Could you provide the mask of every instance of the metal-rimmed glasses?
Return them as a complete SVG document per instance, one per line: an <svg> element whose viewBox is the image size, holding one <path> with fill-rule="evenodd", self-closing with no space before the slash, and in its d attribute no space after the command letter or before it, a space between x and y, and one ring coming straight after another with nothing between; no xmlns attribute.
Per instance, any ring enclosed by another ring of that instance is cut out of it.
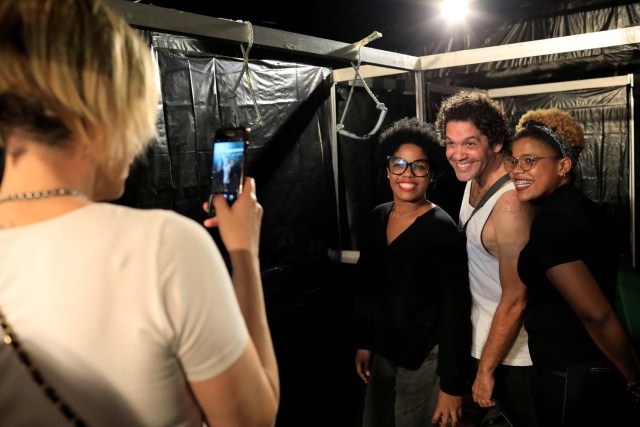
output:
<svg viewBox="0 0 640 427"><path fill-rule="evenodd" d="M428 160L424 159L420 159L410 162L403 158L395 156L387 156L387 167L390 173L397 175L402 175L409 166L410 167L415 177L424 177L430 174L429 168L429 164Z"/></svg>
<svg viewBox="0 0 640 427"><path fill-rule="evenodd" d="M507 172L511 173L518 164L523 171L529 171L534 167L538 160L545 159L557 159L561 156L551 156L543 157L530 154L524 154L517 158L510 156L503 159L503 163L504 167Z"/></svg>

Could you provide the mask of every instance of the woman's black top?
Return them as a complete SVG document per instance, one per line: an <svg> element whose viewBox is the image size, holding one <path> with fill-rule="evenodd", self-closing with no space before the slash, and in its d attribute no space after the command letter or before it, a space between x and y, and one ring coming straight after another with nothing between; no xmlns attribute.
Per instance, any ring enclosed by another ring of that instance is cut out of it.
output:
<svg viewBox="0 0 640 427"><path fill-rule="evenodd" d="M583 325L568 303L549 280L545 274L551 267L579 260L584 262L609 301L613 306L615 294L615 284L619 254L615 244L614 234L601 207L581 193L572 183L560 187L539 203L540 211L532 223L529 241L520 254L518 262L518 274L529 290L524 323L528 336L530 353L534 365L546 368L562 370L569 366L589 361L594 362L606 361L606 358L593 341Z"/></svg>
<svg viewBox="0 0 640 427"><path fill-rule="evenodd" d="M441 208L437 206L419 217L388 246L386 237L387 223L393 207L393 201L378 206L373 210L368 236L361 249L357 267L359 284L354 326L356 348L367 349L383 355L401 367L409 369L418 369L434 346L439 344L438 367L441 389L451 395L462 395L468 391L471 331L470 314L470 295L467 269L466 240L448 214Z"/></svg>

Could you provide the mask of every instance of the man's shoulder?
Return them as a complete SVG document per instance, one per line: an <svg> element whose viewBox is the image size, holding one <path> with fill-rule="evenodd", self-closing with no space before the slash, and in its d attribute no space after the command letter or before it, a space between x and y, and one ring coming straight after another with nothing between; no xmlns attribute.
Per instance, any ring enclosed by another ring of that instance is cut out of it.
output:
<svg viewBox="0 0 640 427"><path fill-rule="evenodd" d="M489 220L493 222L497 230L514 230L523 227L528 230L535 215L535 207L528 202L518 201L516 190L512 188L500 195L490 215Z"/></svg>
<svg viewBox="0 0 640 427"><path fill-rule="evenodd" d="M496 202L494 210L497 208L505 209L508 211L515 209L519 211L521 210L527 212L531 211L535 208L528 202L525 202L518 200L517 193L515 187L511 181L501 188L501 195L500 193Z"/></svg>

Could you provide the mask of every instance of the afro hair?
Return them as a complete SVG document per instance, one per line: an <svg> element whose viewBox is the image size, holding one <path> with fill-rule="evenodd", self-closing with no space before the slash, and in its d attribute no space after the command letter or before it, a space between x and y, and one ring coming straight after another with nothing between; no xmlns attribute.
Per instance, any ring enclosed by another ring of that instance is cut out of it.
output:
<svg viewBox="0 0 640 427"><path fill-rule="evenodd" d="M525 129L523 125L529 121L534 121L542 123L547 127L553 130L569 147L584 148L585 144L582 126L568 113L556 108L542 109L531 110L525 113L520 119L516 127L516 140L520 136Z"/></svg>

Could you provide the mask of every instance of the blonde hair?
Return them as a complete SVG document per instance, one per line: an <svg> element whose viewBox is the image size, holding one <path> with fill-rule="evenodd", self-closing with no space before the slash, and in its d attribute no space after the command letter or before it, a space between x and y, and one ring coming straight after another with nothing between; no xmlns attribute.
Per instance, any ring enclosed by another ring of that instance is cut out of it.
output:
<svg viewBox="0 0 640 427"><path fill-rule="evenodd" d="M582 126L568 113L557 108L543 109L531 110L525 113L520 119L516 127L516 140L521 132L525 130L524 124L530 121L543 123L548 128L553 130L562 140L569 147L573 147L581 149L585 146L584 136Z"/></svg>
<svg viewBox="0 0 640 427"><path fill-rule="evenodd" d="M159 95L159 83L150 48L135 30L99 0L1 0L0 5L0 106L0 147L5 147L7 137L14 128L27 131L42 143L52 146L62 146L75 136L87 137L93 151L109 165L139 155L154 137Z"/></svg>

